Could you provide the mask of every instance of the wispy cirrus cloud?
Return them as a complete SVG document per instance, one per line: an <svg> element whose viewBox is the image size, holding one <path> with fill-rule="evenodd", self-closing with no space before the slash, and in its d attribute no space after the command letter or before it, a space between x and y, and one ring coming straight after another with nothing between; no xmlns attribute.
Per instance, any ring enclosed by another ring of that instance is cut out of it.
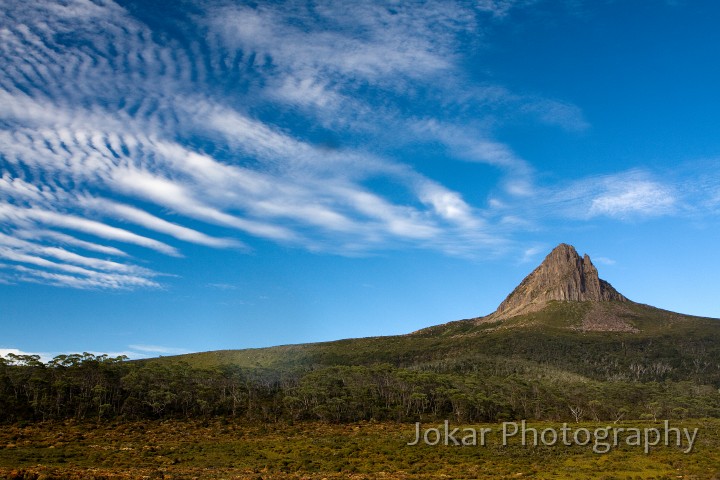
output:
<svg viewBox="0 0 720 480"><path fill-rule="evenodd" d="M490 210L494 215L512 219L510 223L517 223L525 229L537 229L548 220L556 220L591 221L595 219L607 219L625 221L637 221L672 215L692 213L698 201L698 195L704 195L687 188L683 191L680 187L689 181L682 176L663 176L646 169L633 169L626 171L605 175L599 175L553 184L537 185L527 197L520 197L520 202L513 198L491 199Z"/></svg>
<svg viewBox="0 0 720 480"><path fill-rule="evenodd" d="M599 216L624 217L632 215L655 216L663 215L673 211L677 203L677 197L672 187L658 182L646 180L628 180L608 183L599 195L593 198L588 212L590 216Z"/></svg>
<svg viewBox="0 0 720 480"><path fill-rule="evenodd" d="M679 204L679 194L671 183L659 179L648 171L640 170L631 170L626 172L587 178L572 183L555 194L555 200L560 207L560 211L570 216L584 218L601 217L622 218L652 217L671 214Z"/></svg>
<svg viewBox="0 0 720 480"><path fill-rule="evenodd" d="M108 225L94 220L90 220L76 215L71 215L35 207L17 207L12 204L0 205L0 216L9 224L24 226L38 224L45 226L57 227L84 233L107 240L133 244L151 249L172 256L179 256L177 249L160 241L137 234L124 229Z"/></svg>
<svg viewBox="0 0 720 480"><path fill-rule="evenodd" d="M138 352L143 355L149 356L166 355L177 355L189 353L191 352L187 349L172 347L163 346L157 345L137 344L133 344L128 346L129 349L134 352Z"/></svg>
<svg viewBox="0 0 720 480"><path fill-rule="evenodd" d="M588 127L579 109L566 102L513 93L492 84L467 93L458 59L458 46L481 42L483 22L500 21L517 2L424 2L423 6L377 2L243 5L212 1L196 4L192 14L174 16L182 29L142 20L142 5L129 10L111 0L57 2L9 2L0 14L3 43L0 49L0 214L3 236L23 242L3 245L1 277L6 282L30 281L80 288L157 288L162 273L140 264L148 254L181 257L184 243L234 251L250 250L256 238L305 249L352 255L379 249L413 246L464 255L503 243L509 222L493 224L480 206L471 205L463 194L418 171L411 161L386 146L389 134L398 145L442 143L451 158L482 163L505 173L504 191L525 198L537 190L531 165L494 137L493 125L498 112L510 110L573 131ZM623 198L606 198L595 210L620 211ZM463 120L480 112L487 113L487 124L468 126ZM379 181L394 185L392 190L376 190L371 185Z"/></svg>

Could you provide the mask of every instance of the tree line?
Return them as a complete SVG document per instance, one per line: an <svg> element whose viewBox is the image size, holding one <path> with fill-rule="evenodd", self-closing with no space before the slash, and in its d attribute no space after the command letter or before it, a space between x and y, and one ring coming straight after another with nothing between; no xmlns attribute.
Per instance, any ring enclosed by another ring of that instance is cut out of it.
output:
<svg viewBox="0 0 720 480"><path fill-rule="evenodd" d="M387 364L360 366L326 366L289 370L250 368L227 365L209 369L196 368L182 362L159 362L127 361L127 357L113 357L85 353L59 356L44 364L36 355L9 355L0 358L0 423L76 418L80 420L132 420L226 416L251 421L274 422L320 421L329 422L353 422L365 420L410 422L448 419L458 422L491 422L521 419L563 421L597 420L615 422L626 419L650 418L720 417L720 394L716 387L685 381L642 382L625 380L602 381L537 372L521 374L493 375L471 372L435 371L428 368L401 368Z"/></svg>

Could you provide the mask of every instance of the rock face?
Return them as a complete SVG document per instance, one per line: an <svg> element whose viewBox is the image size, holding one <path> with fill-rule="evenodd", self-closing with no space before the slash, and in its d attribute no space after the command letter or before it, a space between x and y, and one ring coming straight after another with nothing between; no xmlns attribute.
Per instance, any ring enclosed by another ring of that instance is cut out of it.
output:
<svg viewBox="0 0 720 480"><path fill-rule="evenodd" d="M565 244L560 244L549 254L541 264L520 283L491 316L497 320L540 310L550 301L581 301L604 302L610 301L627 302L627 298L622 295L607 282L598 277L598 272L587 254L581 258L573 246Z"/></svg>

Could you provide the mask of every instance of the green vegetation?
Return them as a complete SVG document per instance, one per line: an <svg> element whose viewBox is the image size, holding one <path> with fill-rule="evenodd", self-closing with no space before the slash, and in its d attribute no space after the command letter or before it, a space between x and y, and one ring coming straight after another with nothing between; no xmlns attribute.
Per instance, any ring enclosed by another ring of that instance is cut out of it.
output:
<svg viewBox="0 0 720 480"><path fill-rule="evenodd" d="M45 365L36 357L11 355L0 363L0 421L8 422L58 419L155 419L226 416L255 421L324 421L328 422L387 421L411 422L450 419L459 422L490 422L516 419L617 421L623 419L720 417L720 324L715 320L686 317L639 305L623 306L623 311L637 332L583 332L576 329L586 304L557 302L542 311L499 323L455 322L403 336L371 338L253 350L214 352L133 362L87 354L60 356Z"/></svg>
<svg viewBox="0 0 720 480"><path fill-rule="evenodd" d="M593 453L591 448L582 446L524 447L516 441L504 447L496 438L490 439L485 447L406 445L414 436L413 427L406 424L365 422L342 425L323 423L305 423L290 425L283 423L259 424L216 419L210 421L194 420L111 423L49 422L0 429L0 478L151 478L192 479L320 479L325 478L386 479L507 479L514 478L567 479L712 479L720 475L720 420L680 421L683 427L701 429L694 451L687 454L675 446L657 446L647 455L638 447L623 446L604 454ZM497 423L472 426L498 429ZM641 427L658 425L647 422L631 424ZM592 429L599 424L576 424ZM532 424L539 429L550 424Z"/></svg>
<svg viewBox="0 0 720 480"><path fill-rule="evenodd" d="M59 356L45 364L36 356L9 355L0 361L0 421L6 425L0 445L0 472L8 478L87 478L90 466L99 466L95 478L117 478L122 469L131 467L149 478L361 478L515 478L522 475L541 478L651 478L710 478L719 473L720 419L720 323L716 320L683 316L632 303L614 311L632 331L615 332L582 330L588 304L554 302L547 309L500 322L458 321L402 336L369 338L263 349L212 352L138 361L87 354ZM687 454L665 447L644 455L641 450L622 447L600 456L583 447L528 449L524 447L453 448L403 445L412 438L412 422L440 423L444 420L459 424L529 420L533 422L591 422L595 425L655 424L665 419L702 429L697 453Z"/></svg>
<svg viewBox="0 0 720 480"><path fill-rule="evenodd" d="M614 421L629 418L659 418L720 417L720 395L715 387L688 382L597 381L547 368L528 369L522 362L494 365L495 376L465 368L461 372L400 368L385 364L370 366L337 366L306 370L282 371L225 366L209 369L197 369L183 363L130 362L85 354L52 360L47 366L33 358L12 356L11 362L0 363L0 419L9 422L69 419L157 419L226 416L254 421L323 421L336 423L366 420L425 421L448 418L458 422L524 419L551 420L573 420L588 419Z"/></svg>
<svg viewBox="0 0 720 480"><path fill-rule="evenodd" d="M471 370L487 376L503 376L514 372L540 375L544 372L553 371L599 380L654 381L689 381L720 386L720 321L677 314L638 304L625 303L614 313L636 328L637 332L579 331L583 315L589 307L588 302L552 302L546 309L499 322L485 323L464 320L428 328L409 335L342 340L315 344L293 345L259 349L217 351L154 359L155 363L171 364L180 361L201 368L212 368L223 365L280 370L315 369L341 365L346 366L386 364L402 368L461 373Z"/></svg>

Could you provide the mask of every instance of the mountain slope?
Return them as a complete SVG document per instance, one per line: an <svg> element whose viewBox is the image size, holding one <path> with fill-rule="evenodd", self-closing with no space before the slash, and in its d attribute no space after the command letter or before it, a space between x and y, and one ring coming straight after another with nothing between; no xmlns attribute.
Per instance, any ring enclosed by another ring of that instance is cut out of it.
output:
<svg viewBox="0 0 720 480"><path fill-rule="evenodd" d="M604 380L660 381L668 379L720 384L720 321L679 314L632 302L600 278L588 255L580 257L572 246L561 244L490 315L429 327L407 335L351 339L311 344L291 345L260 349L214 351L152 360L158 362L184 361L193 365L210 368L225 365L254 369L305 371L335 366L390 364L394 367L458 372L469 371L491 375L514 372L534 379L552 372Z"/></svg>
<svg viewBox="0 0 720 480"><path fill-rule="evenodd" d="M638 331L583 331L578 328L586 311L593 306L580 302L553 302L541 310L502 321L478 323L474 320L458 321L421 330L408 335L352 339L311 344L291 345L259 349L214 351L152 360L170 362L185 361L196 367L213 368L222 365L232 365L249 369L285 371L306 371L336 366L389 364L395 367L446 372L471 371L478 374L493 375L514 373L530 378L546 377L550 371L602 380L630 380L637 381L692 380L698 383L720 385L720 322L713 319L685 316L636 304L626 311L626 320Z"/></svg>

